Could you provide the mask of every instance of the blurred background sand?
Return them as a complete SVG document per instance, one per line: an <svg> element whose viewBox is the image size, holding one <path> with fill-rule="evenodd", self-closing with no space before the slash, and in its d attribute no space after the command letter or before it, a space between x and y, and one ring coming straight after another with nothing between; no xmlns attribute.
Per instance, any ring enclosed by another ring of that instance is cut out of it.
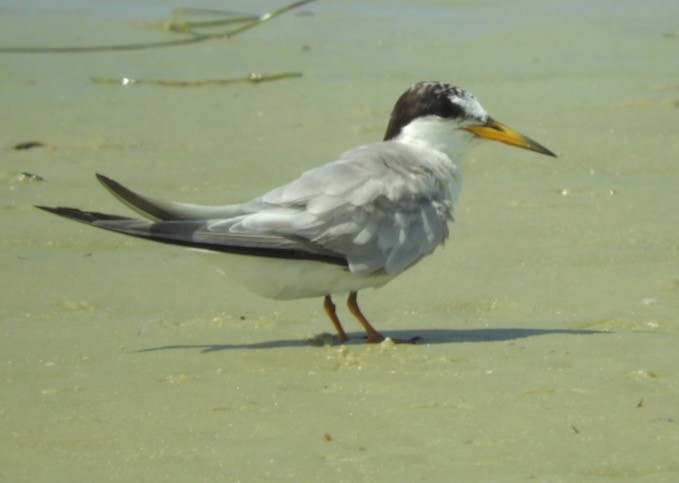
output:
<svg viewBox="0 0 679 483"><path fill-rule="evenodd" d="M230 40L153 50L81 54L0 54L0 208L2 212L0 294L0 480L7 481L394 481L518 481L593 481L604 477L667 481L679 479L679 237L679 43L677 2L491 1L384 1L315 2ZM410 84L425 79L449 81L473 92L491 115L558 152L557 160L496 144L480 146L464 160L465 179L449 243L430 258L379 291L362 291L362 307L375 326L390 336L423 336L415 346L363 346L359 328L342 307L340 315L354 340L343 347L312 347L304 339L331 329L318 300L279 302L260 299L183 250L134 240L68 222L35 210L33 204L74 206L122 214L130 213L95 182L98 171L150 195L189 202L217 204L247 200L358 144L381 139L393 103ZM0 46L81 45L168 40L175 37L148 24L169 18L174 5L164 1L90 2L3 1L0 5ZM303 72L303 78L261 84L183 88L93 84L90 77L192 80L241 76L251 72ZM284 3L204 1L198 6L261 14ZM53 147L14 151L17 143L36 140ZM38 173L45 181L27 181L22 172Z"/></svg>

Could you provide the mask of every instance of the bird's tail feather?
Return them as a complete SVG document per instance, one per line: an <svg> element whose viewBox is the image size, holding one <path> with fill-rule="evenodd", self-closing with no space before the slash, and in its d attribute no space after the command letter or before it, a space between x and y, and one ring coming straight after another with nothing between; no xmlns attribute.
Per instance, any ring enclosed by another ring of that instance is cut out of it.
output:
<svg viewBox="0 0 679 483"><path fill-rule="evenodd" d="M168 221L175 220L195 220L215 218L229 218L242 214L238 205L208 206L174 202L166 201L134 192L116 181L97 173L97 180L120 201L135 211L147 218L154 220Z"/></svg>

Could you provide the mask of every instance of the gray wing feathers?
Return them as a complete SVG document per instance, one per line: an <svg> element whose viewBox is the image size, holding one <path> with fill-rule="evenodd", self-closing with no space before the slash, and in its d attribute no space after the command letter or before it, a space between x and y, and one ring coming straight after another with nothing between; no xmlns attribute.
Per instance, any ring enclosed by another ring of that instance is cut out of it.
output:
<svg viewBox="0 0 679 483"><path fill-rule="evenodd" d="M209 229L210 221L162 221L158 222L135 219L102 213L85 211L73 208L36 206L40 209L76 221L104 229L132 236L170 244L213 251L279 258L290 258L322 261L328 263L346 266L346 261L343 256L303 238L246 234L236 234L225 232L216 232Z"/></svg>
<svg viewBox="0 0 679 483"><path fill-rule="evenodd" d="M306 172L298 179L240 206L246 214L234 223L228 224L231 232L264 232L305 237L322 246L345 256L352 272L366 274L382 273L395 274L412 265L431 252L447 238L453 195L441 188L441 179L455 173L435 173L422 166L408 164L418 156L411 147L394 143L379 143L379 145L366 145L344 153L339 160Z"/></svg>
<svg viewBox="0 0 679 483"><path fill-rule="evenodd" d="M300 178L242 205L206 206L169 202L136 193L108 178L97 174L100 182L121 201L145 216L161 222L154 223L124 219L100 219L91 224L136 236L178 244L209 245L211 249L275 256L267 252L279 250L316 259L329 256L333 263L347 263L352 272L365 275L397 273L412 265L431 252L447 238L449 221L456 193L451 192L456 171L441 171L446 163L423 163L433 155L429 152L423 153L417 147L396 142L384 142L362 146L346 152L336 161L306 172Z"/></svg>

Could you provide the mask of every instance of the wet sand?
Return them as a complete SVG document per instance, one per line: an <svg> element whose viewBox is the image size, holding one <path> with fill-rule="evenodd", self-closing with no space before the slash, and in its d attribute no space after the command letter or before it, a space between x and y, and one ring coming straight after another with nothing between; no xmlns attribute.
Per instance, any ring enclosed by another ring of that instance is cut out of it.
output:
<svg viewBox="0 0 679 483"><path fill-rule="evenodd" d="M649 482L679 479L679 242L679 131L676 2L523 2L518 6L500 2L374 2L318 2L228 41L149 51L62 55L0 55L0 150L1 265L0 344L0 481L394 481L591 481L631 478ZM381 139L393 102L409 84L425 79L447 80L474 92L491 115L558 152L557 160L496 144L479 147L464 160L465 181L448 244L440 251L382 289L361 292L362 308L377 328L392 337L423 337L417 346L363 345L359 328L342 305L340 315L353 340L343 346L315 347L305 339L331 330L319 300L279 302L260 299L184 250L130 239L58 219L31 207L35 204L74 206L129 215L93 178L98 171L153 196L198 203L229 203L251 198L333 157L350 146ZM86 44L169 39L143 23L167 11L150 1L126 14L74 4L67 10L0 5L0 45ZM89 83L90 77L197 79L239 76L251 72L302 71L302 78L264 84L198 88L124 87ZM53 146L16 152L11 146L35 139ZM27 181L21 172L38 173L45 181ZM228 7L248 11L252 4L243 1Z"/></svg>

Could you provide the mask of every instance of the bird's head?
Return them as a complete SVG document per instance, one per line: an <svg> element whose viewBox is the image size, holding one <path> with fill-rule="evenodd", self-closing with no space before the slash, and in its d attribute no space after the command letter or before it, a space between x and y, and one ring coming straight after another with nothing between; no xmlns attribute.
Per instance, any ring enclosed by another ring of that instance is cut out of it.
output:
<svg viewBox="0 0 679 483"><path fill-rule="evenodd" d="M478 139L497 141L543 154L556 157L554 153L538 143L490 117L472 94L458 87L438 82L424 81L411 86L398 100L392 112L384 140L391 140L424 144L449 154L460 155L471 141Z"/></svg>

